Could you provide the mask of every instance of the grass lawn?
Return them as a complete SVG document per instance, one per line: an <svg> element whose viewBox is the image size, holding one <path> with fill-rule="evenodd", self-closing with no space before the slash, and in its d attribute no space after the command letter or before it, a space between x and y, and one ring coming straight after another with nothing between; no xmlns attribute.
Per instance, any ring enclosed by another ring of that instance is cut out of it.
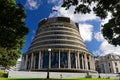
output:
<svg viewBox="0 0 120 80"><path fill-rule="evenodd" d="M103 78L105 79L101 78L99 79L97 78L77 78L65 79L47 79L43 78L45 79L41 78L0 78L0 80L119 80L117 79L109 79Z"/></svg>

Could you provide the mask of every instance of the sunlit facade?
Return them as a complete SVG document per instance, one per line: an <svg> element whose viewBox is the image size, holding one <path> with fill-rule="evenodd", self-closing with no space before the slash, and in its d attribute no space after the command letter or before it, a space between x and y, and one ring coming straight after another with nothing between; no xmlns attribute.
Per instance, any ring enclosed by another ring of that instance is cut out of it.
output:
<svg viewBox="0 0 120 80"><path fill-rule="evenodd" d="M95 69L94 59L93 55L90 54L87 49L80 35L79 28L78 24L70 20L70 18L64 17L54 17L52 18L44 19L39 22L38 28L36 32L36 34L30 46L28 51L23 55L23 61L22 66L23 64L23 70L40 71L46 71L48 68L49 66L50 71L55 71L72 72L70 71L77 72L96 72Z"/></svg>
<svg viewBox="0 0 120 80"><path fill-rule="evenodd" d="M96 59L96 70L100 73L120 73L120 55L115 54L111 53L112 54L103 55L105 56L100 56L97 58Z"/></svg>

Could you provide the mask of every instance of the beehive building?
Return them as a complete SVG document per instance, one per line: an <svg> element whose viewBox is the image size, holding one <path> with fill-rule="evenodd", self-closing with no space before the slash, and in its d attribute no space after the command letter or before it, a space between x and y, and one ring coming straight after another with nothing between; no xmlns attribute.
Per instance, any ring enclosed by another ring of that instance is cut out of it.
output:
<svg viewBox="0 0 120 80"><path fill-rule="evenodd" d="M38 28L36 32L36 34L28 50L23 56L23 70L40 71L45 71L49 68L50 71L65 72L95 72L95 66L94 59L93 55L90 54L87 49L80 35L79 28L78 24L73 22L70 18L64 17L54 17L52 18L44 19L39 22Z"/></svg>

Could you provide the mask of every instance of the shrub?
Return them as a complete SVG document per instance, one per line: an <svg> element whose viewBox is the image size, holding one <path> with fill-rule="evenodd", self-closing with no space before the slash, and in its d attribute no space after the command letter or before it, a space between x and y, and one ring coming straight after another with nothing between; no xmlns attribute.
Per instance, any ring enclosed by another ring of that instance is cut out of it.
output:
<svg viewBox="0 0 120 80"><path fill-rule="evenodd" d="M4 78L8 77L8 74L1 70L0 71L0 77L4 77Z"/></svg>

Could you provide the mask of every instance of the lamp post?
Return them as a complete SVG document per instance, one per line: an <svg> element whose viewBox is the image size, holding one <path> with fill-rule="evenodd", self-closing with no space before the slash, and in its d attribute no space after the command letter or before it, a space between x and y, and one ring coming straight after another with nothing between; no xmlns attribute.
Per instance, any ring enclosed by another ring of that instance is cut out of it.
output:
<svg viewBox="0 0 120 80"><path fill-rule="evenodd" d="M49 54L48 52L49 58L48 66L47 73L47 79L49 79L49 75L50 69L49 71L50 67L51 57L51 49L49 48L48 50Z"/></svg>

